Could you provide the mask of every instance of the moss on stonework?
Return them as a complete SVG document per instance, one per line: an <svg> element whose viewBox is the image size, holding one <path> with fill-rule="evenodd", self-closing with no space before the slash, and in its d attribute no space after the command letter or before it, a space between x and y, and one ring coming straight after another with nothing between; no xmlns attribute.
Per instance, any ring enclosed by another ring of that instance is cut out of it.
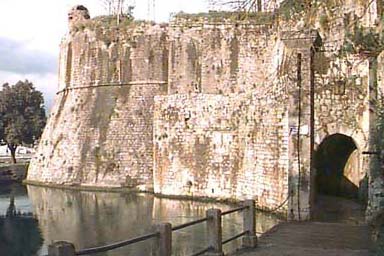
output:
<svg viewBox="0 0 384 256"><path fill-rule="evenodd" d="M329 19L328 15L324 14L320 16L319 22L322 29L328 31L329 29Z"/></svg>
<svg viewBox="0 0 384 256"><path fill-rule="evenodd" d="M129 16L123 16L119 17L119 23L117 16L97 16L91 20L91 24L95 25L93 26L106 27L112 27L116 26L121 27L126 27L131 25L135 23L134 22L133 17Z"/></svg>
<svg viewBox="0 0 384 256"><path fill-rule="evenodd" d="M117 16L107 15L97 16L92 19L79 22L72 27L72 33L80 32L85 30L98 31L104 34L106 31L110 31L114 30L123 31L130 28L133 28L144 23L149 23L153 24L153 22L144 21L138 20L134 20L132 16L125 16L127 15L120 16L118 21Z"/></svg>
<svg viewBox="0 0 384 256"><path fill-rule="evenodd" d="M231 40L230 47L230 53L231 51L230 58L231 62L230 63L230 73L233 78L236 74L237 74L239 66L239 57L240 51L239 40L235 37Z"/></svg>
<svg viewBox="0 0 384 256"><path fill-rule="evenodd" d="M282 2L278 10L277 10L281 17L282 17L286 19L290 19L296 14L303 12L305 9L304 1L302 0L286 0Z"/></svg>
<svg viewBox="0 0 384 256"><path fill-rule="evenodd" d="M181 12L175 15L175 19L187 19L193 22L197 22L205 20L212 22L222 22L226 20L233 21L240 21L247 20L252 21L259 24L268 24L272 23L273 19L272 13L266 12L237 12L215 11L211 11L207 13L200 13L190 14Z"/></svg>
<svg viewBox="0 0 384 256"><path fill-rule="evenodd" d="M324 52L317 52L315 53L314 62L314 69L317 74L322 75L327 75L327 73L331 66L331 58L326 56Z"/></svg>
<svg viewBox="0 0 384 256"><path fill-rule="evenodd" d="M312 26L318 21L322 29L328 30L330 21L334 20L334 16L337 16L339 11L341 11L340 7L344 6L343 0L283 0L276 12L277 16L286 21L298 20L298 18L305 18L305 24L308 26Z"/></svg>
<svg viewBox="0 0 384 256"><path fill-rule="evenodd" d="M110 123L116 107L118 89L114 88L105 88L101 91L97 89L96 94L90 115L90 123L91 127L96 128L98 132L99 137L98 138L97 145L92 152L90 152L91 148L89 142L83 144L82 153L82 163L87 163L86 159L89 157L93 157L95 162L95 177L96 181L97 181L101 172L102 172L104 176L108 173L112 172L116 166L114 162L115 152L109 153L104 150L107 139L109 127ZM86 165L81 168L86 168ZM89 137L86 138L89 140Z"/></svg>
<svg viewBox="0 0 384 256"><path fill-rule="evenodd" d="M61 133L56 140L53 145L52 152L52 154L56 151L57 147L62 140L63 140L64 136L62 133Z"/></svg>
<svg viewBox="0 0 384 256"><path fill-rule="evenodd" d="M383 32L375 28L366 28L360 25L356 25L352 31L346 31L346 39L344 43L343 51L346 53L350 53L354 54L361 53L371 55L377 55L384 50L384 39Z"/></svg>

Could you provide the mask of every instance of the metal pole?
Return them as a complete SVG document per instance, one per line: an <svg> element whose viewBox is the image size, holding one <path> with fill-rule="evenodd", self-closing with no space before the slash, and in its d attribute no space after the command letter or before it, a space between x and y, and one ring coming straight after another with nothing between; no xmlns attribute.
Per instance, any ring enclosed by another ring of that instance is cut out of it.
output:
<svg viewBox="0 0 384 256"><path fill-rule="evenodd" d="M257 12L261 12L262 10L262 1L261 0L257 0Z"/></svg>

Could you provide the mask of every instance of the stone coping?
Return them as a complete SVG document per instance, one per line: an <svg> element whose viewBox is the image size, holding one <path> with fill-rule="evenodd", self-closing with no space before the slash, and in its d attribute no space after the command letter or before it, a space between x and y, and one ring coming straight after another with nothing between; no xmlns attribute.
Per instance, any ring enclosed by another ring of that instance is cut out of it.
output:
<svg viewBox="0 0 384 256"><path fill-rule="evenodd" d="M103 187L89 186L69 185L65 185L50 183L46 183L35 181L27 180L23 180L22 184L27 185L57 189L69 190L89 192L121 193L126 194L132 193L141 194L149 194L153 195L158 198L162 198L169 199L187 201L192 201L208 203L220 203L229 205L234 206L238 206L242 200L235 199L231 198L223 199L225 198L205 197L199 196L177 195L171 195L156 193L152 191L148 191L140 190L134 188L122 187ZM280 211L272 214L284 219L287 217L285 212ZM258 211L266 213L270 213L267 208L261 208L256 205Z"/></svg>

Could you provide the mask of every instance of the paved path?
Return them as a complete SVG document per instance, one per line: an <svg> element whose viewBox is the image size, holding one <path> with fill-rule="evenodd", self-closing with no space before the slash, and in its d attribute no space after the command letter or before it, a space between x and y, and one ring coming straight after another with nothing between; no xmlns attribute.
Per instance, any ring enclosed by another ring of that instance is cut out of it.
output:
<svg viewBox="0 0 384 256"><path fill-rule="evenodd" d="M279 224L263 235L259 239L259 245L257 249L246 251L240 251L234 254L241 256L345 256L362 256L371 255L384 256L384 238L383 241L383 250L377 253L373 253L373 245L371 231L369 227L365 222L365 211L363 206L353 200L328 196L318 196L318 201L315 208L314 221L308 222L285 222Z"/></svg>
<svg viewBox="0 0 384 256"><path fill-rule="evenodd" d="M275 226L271 231L259 238L259 245L257 249L246 251L240 251L234 254L244 256L334 256L359 256L372 255L369 250L372 248L371 233L367 225L357 225L342 223L303 222L286 222Z"/></svg>

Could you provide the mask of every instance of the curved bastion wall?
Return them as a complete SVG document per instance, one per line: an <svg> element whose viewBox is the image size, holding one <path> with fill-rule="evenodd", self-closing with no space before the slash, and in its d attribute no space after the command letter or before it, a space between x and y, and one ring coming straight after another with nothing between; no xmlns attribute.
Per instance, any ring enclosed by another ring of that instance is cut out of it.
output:
<svg viewBox="0 0 384 256"><path fill-rule="evenodd" d="M32 161L28 173L28 180L67 185L135 187L141 190L153 190L152 165L152 127L153 100L155 95L165 94L167 75L166 69L168 56L167 52L166 35L162 28L152 26L148 29L141 26L130 26L123 34L117 28L97 27L99 21L95 20L82 25L89 26L81 31L72 31L62 43L60 63L60 87L36 156Z"/></svg>

